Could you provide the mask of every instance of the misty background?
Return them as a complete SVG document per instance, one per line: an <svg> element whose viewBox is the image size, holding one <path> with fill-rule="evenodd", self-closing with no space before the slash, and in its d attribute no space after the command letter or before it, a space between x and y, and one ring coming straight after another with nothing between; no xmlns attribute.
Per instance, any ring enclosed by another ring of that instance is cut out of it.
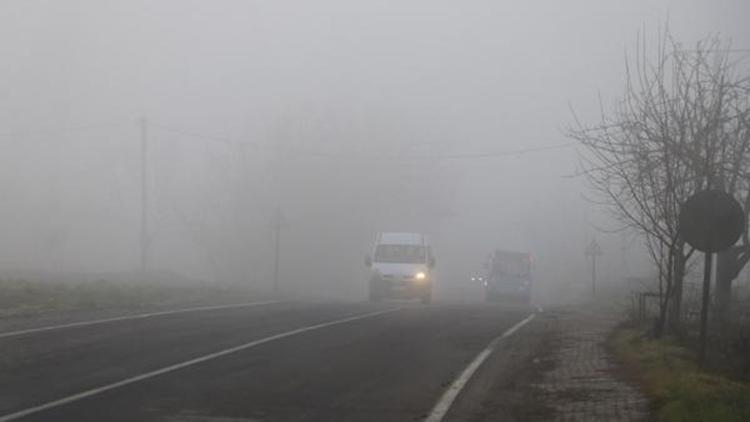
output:
<svg viewBox="0 0 750 422"><path fill-rule="evenodd" d="M576 146L561 134L572 118L571 106L583 120L595 120L600 111L599 96L605 107L624 90L624 59L640 35L653 41L664 22L687 45L713 32L732 39L736 48L750 48L749 5L744 0L708 1L366 1L34 1L5 0L0 5L0 268L61 272L125 272L139 268L141 132L145 128L148 143L149 267L218 283L270 288L273 269L273 225L277 208L283 213L281 275L284 290L337 298L363 297L365 289L364 257L378 231L423 231L433 238L442 286L465 284L493 248L529 251L535 256L537 292L545 300L554 296L555 287L587 282L589 269L582 250L596 236L604 249L602 278L613 280L651 274L638 240L629 235L597 233L597 227L612 228L605 214L583 198L587 187L577 173Z"/></svg>

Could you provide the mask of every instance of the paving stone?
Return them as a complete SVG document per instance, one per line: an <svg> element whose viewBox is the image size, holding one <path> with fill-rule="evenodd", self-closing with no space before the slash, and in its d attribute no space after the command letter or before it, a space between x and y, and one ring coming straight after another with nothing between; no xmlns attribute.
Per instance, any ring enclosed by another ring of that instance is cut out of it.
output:
<svg viewBox="0 0 750 422"><path fill-rule="evenodd" d="M562 422L575 421L641 421L649 419L648 400L634 387L617 375L617 367L605 346L606 339L619 320L619 316L608 311L585 308L560 314L555 334L554 347L549 355L543 358L554 361L553 369L545 373L542 380L534 386L545 406L553 410L553 417L549 420Z"/></svg>

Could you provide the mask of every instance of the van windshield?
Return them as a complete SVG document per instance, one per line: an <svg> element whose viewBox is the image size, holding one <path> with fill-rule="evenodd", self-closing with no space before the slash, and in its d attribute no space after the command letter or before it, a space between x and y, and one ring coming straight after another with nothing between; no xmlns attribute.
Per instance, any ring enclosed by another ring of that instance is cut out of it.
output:
<svg viewBox="0 0 750 422"><path fill-rule="evenodd" d="M426 252L424 246L416 245L378 245L376 248L374 261L384 263L426 263Z"/></svg>

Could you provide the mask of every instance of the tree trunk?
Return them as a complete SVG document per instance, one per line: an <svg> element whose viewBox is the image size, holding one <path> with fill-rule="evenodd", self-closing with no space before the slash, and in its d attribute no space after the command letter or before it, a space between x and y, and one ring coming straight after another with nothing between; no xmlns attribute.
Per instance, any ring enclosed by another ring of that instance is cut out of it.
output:
<svg viewBox="0 0 750 422"><path fill-rule="evenodd" d="M732 282L739 274L741 270L750 258L750 248L746 246L737 246L718 253L717 258L716 284L714 300L715 300L715 312L719 321L726 321L730 311Z"/></svg>
<svg viewBox="0 0 750 422"><path fill-rule="evenodd" d="M669 320L669 325L673 332L679 332L681 321L681 309L683 294L683 290L684 280L687 260L682 252L682 248L679 248L679 250L675 251L675 256L673 261L674 267L672 284L673 283L670 311Z"/></svg>
<svg viewBox="0 0 750 422"><path fill-rule="evenodd" d="M667 257L666 275L663 274L663 268L660 269L659 313L654 330L654 338L661 338L664 333L667 320L669 305L672 299L673 277L673 271L674 267L673 263L675 254L670 250Z"/></svg>

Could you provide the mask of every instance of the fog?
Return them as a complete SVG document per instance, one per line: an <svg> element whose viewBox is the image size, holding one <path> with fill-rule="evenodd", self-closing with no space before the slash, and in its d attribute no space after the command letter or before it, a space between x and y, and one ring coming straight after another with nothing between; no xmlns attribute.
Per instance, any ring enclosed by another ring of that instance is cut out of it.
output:
<svg viewBox="0 0 750 422"><path fill-rule="evenodd" d="M76 1L6 0L0 4L0 189L0 269L25 269L61 273L129 272L140 268L142 140L147 142L148 269L172 271L198 280L268 289L273 280L275 210L283 214L280 241L280 280L283 292L334 298L364 298L367 273L363 261L378 231L423 231L433 239L442 290L457 293L495 247L532 252L540 297L551 299L557 286L574 285L589 276L583 248L595 236L603 246L603 278L614 280L651 273L636 237L596 231L611 226L605 212L583 198L587 188L577 171L577 149L562 133L572 120L571 107L583 118L592 119L624 89L624 59L640 35L653 40L664 23L687 45L713 32L732 39L736 48L750 48L749 7L745 0L709 1L379 1Z"/></svg>

